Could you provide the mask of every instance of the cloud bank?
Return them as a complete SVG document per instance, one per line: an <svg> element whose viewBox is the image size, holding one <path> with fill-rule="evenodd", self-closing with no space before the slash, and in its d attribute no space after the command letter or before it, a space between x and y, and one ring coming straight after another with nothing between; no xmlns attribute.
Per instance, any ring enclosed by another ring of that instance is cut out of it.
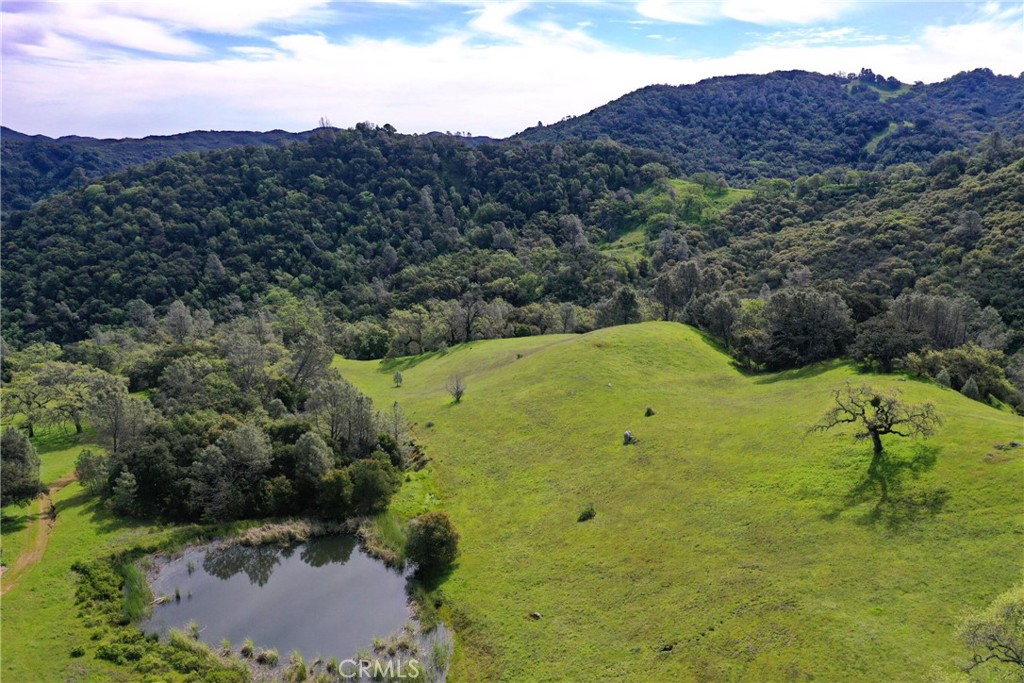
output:
<svg viewBox="0 0 1024 683"><path fill-rule="evenodd" d="M589 11L587 22L556 15L547 7L526 2L454 2L442 12L436 3L336 4L316 0L282 3L270 0L247 3L240 13L231 3L168 2L5 3L3 10L3 124L28 133L137 136L197 129L308 130L323 116L344 127L365 120L392 124L403 132L454 130L503 137L529 126L583 113L625 93L653 83L682 84L717 75L807 69L827 73L867 68L908 81L936 81L966 69L985 67L1014 76L1024 70L1024 35L1021 4L965 7L957 21L929 24L899 35L862 19L866 11L878 12L879 3L828 2L795 9L787 3L643 0L631 5L573 4L574 12ZM615 21L649 21L647 34L660 36L672 29L750 34L727 54L694 56L684 37L672 42L651 38L649 50L599 35L595 28ZM430 30L381 36L372 23L423 14Z"/></svg>

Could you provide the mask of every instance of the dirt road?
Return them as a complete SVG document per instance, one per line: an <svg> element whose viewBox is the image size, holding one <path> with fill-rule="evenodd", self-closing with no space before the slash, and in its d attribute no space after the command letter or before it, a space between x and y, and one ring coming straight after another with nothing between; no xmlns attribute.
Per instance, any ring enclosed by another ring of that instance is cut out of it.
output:
<svg viewBox="0 0 1024 683"><path fill-rule="evenodd" d="M14 565L5 569L0 580L0 596L7 594L31 568L41 560L47 546L52 528L58 521L56 516L51 515L52 496L76 479L74 471L62 477L51 486L47 492L35 502L36 512L35 519L30 522L35 528L32 540L22 553L17 559Z"/></svg>

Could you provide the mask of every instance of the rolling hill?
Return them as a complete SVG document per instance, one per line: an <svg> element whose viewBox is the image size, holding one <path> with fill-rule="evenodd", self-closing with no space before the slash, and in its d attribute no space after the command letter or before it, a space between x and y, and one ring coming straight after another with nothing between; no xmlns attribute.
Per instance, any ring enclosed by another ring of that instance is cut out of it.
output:
<svg viewBox="0 0 1024 683"><path fill-rule="evenodd" d="M955 624L963 610L979 608L1020 579L1024 450L994 448L1022 436L1022 421L929 383L860 374L838 362L775 375L746 376L695 330L674 323L647 323L606 329L582 336L551 336L470 343L448 353L378 362L336 361L335 366L383 407L400 402L433 463L405 486L391 509L408 517L439 505L453 517L462 535L462 556L439 596L461 639L454 673L459 681L617 680L640 676L654 680L920 680L928 671L951 672L965 654L955 640ZM831 392L848 381L901 390L908 403L934 402L945 426L922 442L890 440L886 448L899 463L915 462L916 478L905 468L898 493L884 506L873 489L861 490L871 448L846 432L805 433L832 404ZM468 391L460 404L453 404L443 385L451 373L465 373ZM589 502L597 517L582 524L576 518ZM640 443L623 446L625 429L631 429ZM400 389L390 381L396 369L405 377Z"/></svg>

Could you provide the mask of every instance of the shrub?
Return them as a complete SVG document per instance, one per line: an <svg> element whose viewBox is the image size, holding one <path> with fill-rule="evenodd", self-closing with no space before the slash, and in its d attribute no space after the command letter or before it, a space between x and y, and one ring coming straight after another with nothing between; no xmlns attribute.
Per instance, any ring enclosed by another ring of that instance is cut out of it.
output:
<svg viewBox="0 0 1024 683"><path fill-rule="evenodd" d="M12 427L7 427L0 439L0 469L3 473L0 477L0 504L5 506L13 503L31 499L43 490L39 477L40 460L37 451L24 433Z"/></svg>
<svg viewBox="0 0 1024 683"><path fill-rule="evenodd" d="M451 566L457 556L459 535L448 515L440 510L424 514L414 521L409 531L406 547L406 557L417 565L420 570L426 572L441 571Z"/></svg>
<svg viewBox="0 0 1024 683"><path fill-rule="evenodd" d="M580 514L578 518L578 522L584 522L594 518L596 515L596 511L594 505L590 502L583 510Z"/></svg>
<svg viewBox="0 0 1024 683"><path fill-rule="evenodd" d="M460 374L453 374L447 379L445 387L447 392L453 397L455 403L459 403L464 395L466 390L466 382L464 376Z"/></svg>
<svg viewBox="0 0 1024 683"><path fill-rule="evenodd" d="M961 389L961 393L965 396L973 400L980 401L982 398L977 384L973 376L966 380Z"/></svg>
<svg viewBox="0 0 1024 683"><path fill-rule="evenodd" d="M353 483L347 469L334 469L321 478L317 494L317 505L320 516L330 519L342 519L346 517L352 506Z"/></svg>
<svg viewBox="0 0 1024 683"><path fill-rule="evenodd" d="M80 646L76 646L71 649L70 654L71 658L78 658L84 656L85 652L84 647Z"/></svg>
<svg viewBox="0 0 1024 683"><path fill-rule="evenodd" d="M378 512L387 508L391 497L400 485L400 479L398 473L389 465L376 460L364 459L355 461L348 469L352 484L352 505L357 512L368 513Z"/></svg>

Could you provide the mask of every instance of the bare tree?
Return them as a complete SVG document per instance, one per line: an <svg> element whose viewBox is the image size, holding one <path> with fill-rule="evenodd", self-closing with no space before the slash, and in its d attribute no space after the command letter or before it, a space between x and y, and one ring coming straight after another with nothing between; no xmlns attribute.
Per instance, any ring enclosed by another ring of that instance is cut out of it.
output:
<svg viewBox="0 0 1024 683"><path fill-rule="evenodd" d="M90 421L96 428L101 443L113 453L118 453L124 449L127 444L142 436L144 432L156 419L156 411L148 400L132 396L122 387L107 387L93 396L88 406Z"/></svg>
<svg viewBox="0 0 1024 683"><path fill-rule="evenodd" d="M192 334L194 321L191 313L188 307L179 300L175 300L170 306L164 320L164 326L167 333L176 343L181 344Z"/></svg>
<svg viewBox="0 0 1024 683"><path fill-rule="evenodd" d="M333 350L328 347L319 334L310 333L301 336L289 349L293 358L288 368L291 379L300 387L307 388L317 385L327 374L328 369L333 358Z"/></svg>
<svg viewBox="0 0 1024 683"><path fill-rule="evenodd" d="M446 383L446 390L453 398L455 403L459 403L465 392L466 388L466 384L465 377L461 374L454 374L449 376Z"/></svg>
<svg viewBox="0 0 1024 683"><path fill-rule="evenodd" d="M372 401L344 379L334 376L321 383L311 394L306 406L321 434L343 446L348 453L354 456L365 454L373 445L377 432L377 423L373 408Z"/></svg>

